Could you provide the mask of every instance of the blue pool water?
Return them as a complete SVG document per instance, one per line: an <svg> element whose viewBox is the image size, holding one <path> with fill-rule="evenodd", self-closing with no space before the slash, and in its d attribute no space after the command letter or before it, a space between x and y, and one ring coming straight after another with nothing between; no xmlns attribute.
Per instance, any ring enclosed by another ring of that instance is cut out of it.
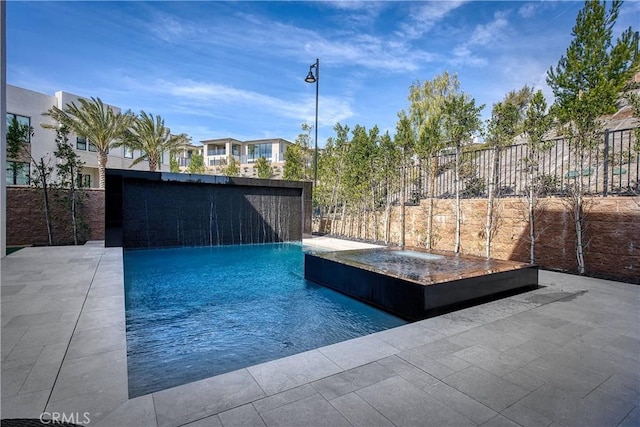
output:
<svg viewBox="0 0 640 427"><path fill-rule="evenodd" d="M405 324L401 319L336 292L303 279L303 251L299 243L124 251L127 344L130 398L212 376Z"/></svg>

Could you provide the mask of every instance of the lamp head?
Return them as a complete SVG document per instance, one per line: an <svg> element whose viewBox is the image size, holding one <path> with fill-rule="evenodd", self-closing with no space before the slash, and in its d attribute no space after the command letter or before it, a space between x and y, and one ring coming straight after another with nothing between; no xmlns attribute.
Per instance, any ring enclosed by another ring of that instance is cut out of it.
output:
<svg viewBox="0 0 640 427"><path fill-rule="evenodd" d="M308 74L306 78L305 77L305 82L310 83L315 83L316 81L316 79L314 75L313 74L312 70L310 69Z"/></svg>

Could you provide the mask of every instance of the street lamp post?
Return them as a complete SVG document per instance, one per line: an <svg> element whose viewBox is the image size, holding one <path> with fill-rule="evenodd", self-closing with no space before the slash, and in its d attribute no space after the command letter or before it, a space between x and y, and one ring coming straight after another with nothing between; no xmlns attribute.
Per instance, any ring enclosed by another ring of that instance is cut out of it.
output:
<svg viewBox="0 0 640 427"><path fill-rule="evenodd" d="M315 112L315 138L314 142L315 146L314 153L314 187L316 187L317 181L318 157L318 109L319 81L319 59L317 58L315 63L310 66L309 72L306 78L305 77L305 82L310 83L316 83ZM314 77L313 70L315 67L315 75Z"/></svg>

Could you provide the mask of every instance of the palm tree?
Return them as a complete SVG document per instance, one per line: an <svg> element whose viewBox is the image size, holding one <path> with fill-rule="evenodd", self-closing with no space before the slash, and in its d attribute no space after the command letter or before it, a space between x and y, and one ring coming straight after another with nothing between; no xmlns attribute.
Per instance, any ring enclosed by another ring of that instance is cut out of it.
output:
<svg viewBox="0 0 640 427"><path fill-rule="evenodd" d="M165 126L164 121L159 115L155 117L151 114L141 111L139 116L134 119L126 138L114 144L114 146L125 146L132 150L139 150L142 154L133 161L130 167L135 165L147 159L149 163L149 171L155 171L160 168L163 153L169 153L183 146L188 143L190 139L186 134L172 135L169 128Z"/></svg>
<svg viewBox="0 0 640 427"><path fill-rule="evenodd" d="M78 99L79 106L72 102L68 104L62 109L55 106L49 109L44 115L49 116L78 136L88 139L96 147L99 173L99 187L104 189L105 179L105 170L108 157L108 149L124 138L133 118L132 112L118 113L114 112L113 108L103 103L100 98L91 97L90 101L82 98ZM46 126L52 128L55 126Z"/></svg>

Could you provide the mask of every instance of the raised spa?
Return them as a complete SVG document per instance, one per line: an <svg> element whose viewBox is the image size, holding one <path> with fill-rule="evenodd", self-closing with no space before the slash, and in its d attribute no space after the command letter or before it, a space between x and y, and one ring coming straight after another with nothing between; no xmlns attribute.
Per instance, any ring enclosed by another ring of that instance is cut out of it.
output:
<svg viewBox="0 0 640 427"><path fill-rule="evenodd" d="M416 250L403 250L388 248L377 248L347 251L305 254L305 279L321 284L410 320L418 320L466 306L489 298L532 289L538 286L538 266L523 263L441 253L429 253Z"/></svg>

